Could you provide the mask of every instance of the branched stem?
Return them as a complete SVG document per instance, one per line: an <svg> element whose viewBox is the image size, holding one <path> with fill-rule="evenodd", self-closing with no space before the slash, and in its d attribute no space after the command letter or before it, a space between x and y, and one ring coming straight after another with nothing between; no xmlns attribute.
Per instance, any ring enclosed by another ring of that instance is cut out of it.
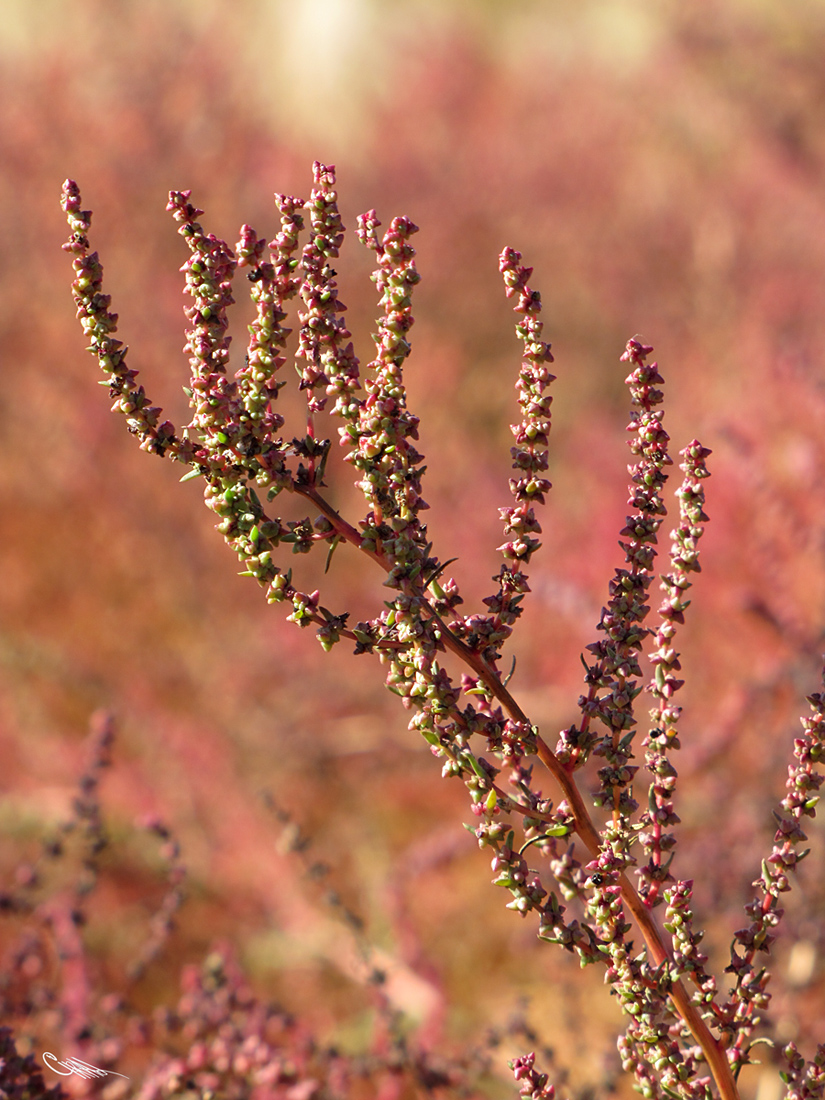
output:
<svg viewBox="0 0 825 1100"><path fill-rule="evenodd" d="M526 571L542 530L535 510L546 498L553 356L542 336L541 299L518 252L506 248L498 261L508 297L514 298L523 356L517 384L521 421L514 426L512 506L504 509L503 563L481 614L459 614L459 587L434 552L420 514L428 507L421 494L424 456L417 452L418 418L408 410L404 366L410 353L411 295L419 280L410 239L418 229L408 218L395 218L382 238L374 210L359 219L358 237L375 255L382 313L375 332L376 354L362 383L331 264L343 240L333 168L316 162L310 201L277 195L283 226L264 262L265 241L244 225L236 251L201 228L188 192L172 192L169 205L191 254L185 266L193 422L179 434L136 382L102 288L102 267L87 238L91 214L81 209L77 185L67 180L62 201L71 227L78 314L109 384L112 399L145 450L182 462L204 479L206 503L219 518L218 529L271 602L292 604L291 622L314 626L325 650L344 637L355 642L355 653L375 652L387 669L386 684L414 714L410 723L443 761L443 775L461 777L470 794L479 846L493 849L494 882L513 894L508 909L539 913L539 937L577 954L583 965L600 964L630 1023L620 1043L623 1064L650 1100L710 1100L706 1062L722 1100L739 1100L735 1076L748 1059L751 1035L768 1000L766 969L757 967L756 952L768 950L782 912L777 902L800 858L801 820L813 815L824 752L825 695L810 696L813 716L805 720L772 853L755 885L759 894L747 908L752 924L735 933L731 966L737 986L722 1005L692 924L691 883L671 876L676 771L668 754L679 748L675 635L688 603L689 574L699 571L697 544L707 518L702 509L705 448L695 440L684 451L679 523L673 538L649 689L657 701L644 745L651 792L644 813L633 798L635 699L641 692L639 655L649 634L647 597L665 505L661 492L670 463L657 364L645 361L652 349L633 338L621 359L631 364L631 507L620 541L626 564L614 572L587 668L580 717L552 750L512 694L497 667L529 586ZM351 627L319 603L320 593L300 593L274 559L282 543L299 553L345 541L381 567L390 596L374 619ZM331 397L346 460L357 472L368 510L357 526L342 517L322 493L330 440L319 438L317 420ZM307 401L306 435L289 440L276 435L284 421L271 407L282 384L275 376L286 360L285 302L300 291L299 372ZM227 374L232 278L237 267L248 267L256 312L245 366L232 377ZM256 490L273 500L282 490L311 502L321 516L283 523L265 511ZM607 810L607 823L599 830L575 775L591 754L604 758L592 804ZM552 1088L529 1056L513 1064L524 1094L552 1098ZM556 807L535 787L533 761L536 756L564 796ZM788 1048L793 1080L821 1080L821 1062L806 1063ZM468 670L457 684L439 659L447 651ZM636 922L648 950L635 953L624 911ZM297 259L298 239L307 207L312 237ZM666 900L668 945L654 917L654 907ZM584 867L574 851L573 833L589 857ZM527 865L535 852L545 861L541 872ZM575 906L581 919L571 920L561 899ZM500 766L479 754L479 738ZM541 874L553 874L553 890L543 886ZM628 877L635 864L640 888ZM638 847L648 862L637 866Z"/></svg>
<svg viewBox="0 0 825 1100"><path fill-rule="evenodd" d="M670 991L671 1000L703 1051L724 1100L738 1100L738 1090L725 1054L705 1023L681 980L676 979ZM536 737L537 754L560 788L572 814L576 832L593 858L597 858L602 849L601 839L572 773L572 767L563 765L538 733ZM498 673L488 667L481 656L472 650L453 634L433 608L424 600L423 610L437 625L444 646L471 667L493 696L515 720L529 724L528 717L502 682ZM651 911L644 903L626 874L619 875L622 899L638 924L656 967L673 961ZM315 488L303 487L295 490L314 502L340 534L388 572L391 566L383 554L362 546L362 539L358 532L343 520ZM548 821L552 820L551 815L531 810L530 815ZM497 790L501 797L507 798L502 791Z"/></svg>

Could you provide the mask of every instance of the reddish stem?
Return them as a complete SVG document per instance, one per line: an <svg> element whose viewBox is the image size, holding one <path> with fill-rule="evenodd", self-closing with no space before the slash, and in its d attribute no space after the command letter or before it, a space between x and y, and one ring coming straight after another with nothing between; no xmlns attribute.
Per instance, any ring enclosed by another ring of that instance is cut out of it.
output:
<svg viewBox="0 0 825 1100"><path fill-rule="evenodd" d="M675 980L669 995L678 1012L701 1047L723 1100L739 1100L738 1089L724 1051L707 1026L681 980ZM443 645L468 665L515 721L531 725L530 721L501 681L499 675L488 666L479 653L471 649L452 633L440 617L422 595L423 610L438 626ZM592 856L596 859L601 851L601 841L571 771L561 763L541 737L537 736L538 755L561 789L572 813L576 832ZM638 924L656 967L672 961L651 913L626 875L620 874L619 881L624 903ZM314 488L300 486L294 490L316 504L340 536L359 548L388 572L392 566L384 554L362 548L362 536L336 512ZM542 816L531 811L531 816Z"/></svg>

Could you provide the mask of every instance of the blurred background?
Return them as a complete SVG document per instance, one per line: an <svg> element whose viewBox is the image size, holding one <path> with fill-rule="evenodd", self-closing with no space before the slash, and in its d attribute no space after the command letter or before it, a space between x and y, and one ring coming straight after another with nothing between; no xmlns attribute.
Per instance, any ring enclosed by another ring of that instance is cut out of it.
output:
<svg viewBox="0 0 825 1100"><path fill-rule="evenodd" d="M518 248L533 271L557 363L549 497L525 615L509 650L518 658L512 688L550 743L576 718L583 647L593 641L627 509L625 342L636 333L653 346L665 380L673 455L695 436L712 449L703 568L680 642L684 671L678 876L696 879L697 907L719 977L772 828L805 695L817 689L825 619L825 69L825 6L815 0L513 2L336 0L77 0L0 2L0 407L5 459L0 465L0 717L2 864L7 876L69 812L91 712L110 709L119 733L100 797L114 836L84 935L97 989L118 989L165 890L155 847L134 830L135 818L157 815L181 841L189 894L163 956L128 994L146 1011L177 996L179 968L225 940L258 990L281 1001L323 1041L357 1052L373 1042L376 1002L351 935L293 853L259 793L269 789L331 869L326 880L358 915L412 1037L433 1051L467 1048L529 998L527 1015L577 1096L614 1087L619 1013L596 975L537 939L489 885L489 861L461 825L470 819L464 788L446 782L369 657L353 658L344 643L327 656L238 574L193 481L179 486L180 469L141 454L110 406L74 315L59 189L67 175L78 180L131 361L151 397L179 425L186 422L181 266L187 253L164 206L170 189L191 188L206 228L233 243L244 221L271 238L279 227L272 192L308 195L313 159L336 164L344 225L374 206L385 224L403 212L421 226L409 405L421 418L430 532L441 560L454 557L467 612L478 609L498 568L519 351L496 263L504 244ZM819 823L779 944L774 1007L778 1037L811 1040L825 1014L822 833ZM374 616L384 595L374 570L340 550L326 579L322 561L295 559L300 586L322 586L327 607ZM351 232L343 246L338 278L362 364L369 361L376 308L369 256ZM335 458L333 495L354 522L361 515L349 471ZM60 1022L12 1019L36 1053ZM234 351L240 363L251 309L238 279ZM486 1089L503 1092L511 1049L502 1050ZM9 919L0 931L7 952L17 950L25 921ZM128 1047L117 1067L138 1076L144 1055ZM756 1067L742 1077L748 1096L761 1088Z"/></svg>

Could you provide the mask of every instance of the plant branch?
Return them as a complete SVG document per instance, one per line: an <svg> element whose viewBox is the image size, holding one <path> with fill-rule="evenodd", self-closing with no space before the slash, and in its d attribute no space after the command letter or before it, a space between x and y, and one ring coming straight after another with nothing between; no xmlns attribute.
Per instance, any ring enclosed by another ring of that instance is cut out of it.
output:
<svg viewBox="0 0 825 1100"><path fill-rule="evenodd" d="M675 1007L704 1053L723 1100L739 1100L738 1090L725 1054L717 1039L713 1036L681 980L673 981L669 995ZM501 705L517 721L530 725L528 717L502 682L497 672L490 668L481 655L458 639L422 595L423 610L437 625L444 646L471 668ZM597 858L602 849L600 838L580 791L570 771L562 764L543 739L537 734L538 756L560 787L570 808L576 832L593 858ZM637 923L656 967L673 961L651 912L644 903L627 875L623 873L618 877L623 901ZM301 486L294 490L313 502L323 513L338 533L389 572L391 565L383 554L363 547L359 532L345 521L314 488ZM531 809L530 816L544 820L544 815Z"/></svg>

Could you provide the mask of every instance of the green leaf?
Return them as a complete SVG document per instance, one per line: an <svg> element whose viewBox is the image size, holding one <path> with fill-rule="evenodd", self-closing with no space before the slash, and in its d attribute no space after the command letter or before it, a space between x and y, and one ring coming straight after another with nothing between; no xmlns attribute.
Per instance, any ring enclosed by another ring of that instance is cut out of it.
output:
<svg viewBox="0 0 825 1100"><path fill-rule="evenodd" d="M487 774L478 760L470 751L463 754L463 759L472 769L479 778L486 780L489 778Z"/></svg>
<svg viewBox="0 0 825 1100"><path fill-rule="evenodd" d="M324 571L325 575L328 572L332 559L333 554L339 543L342 541L341 536L337 535L331 540L330 546L326 560Z"/></svg>
<svg viewBox="0 0 825 1100"><path fill-rule="evenodd" d="M508 685L515 671L516 667L516 657L514 654L512 661L512 663L510 671L502 682L502 686L505 687Z"/></svg>

